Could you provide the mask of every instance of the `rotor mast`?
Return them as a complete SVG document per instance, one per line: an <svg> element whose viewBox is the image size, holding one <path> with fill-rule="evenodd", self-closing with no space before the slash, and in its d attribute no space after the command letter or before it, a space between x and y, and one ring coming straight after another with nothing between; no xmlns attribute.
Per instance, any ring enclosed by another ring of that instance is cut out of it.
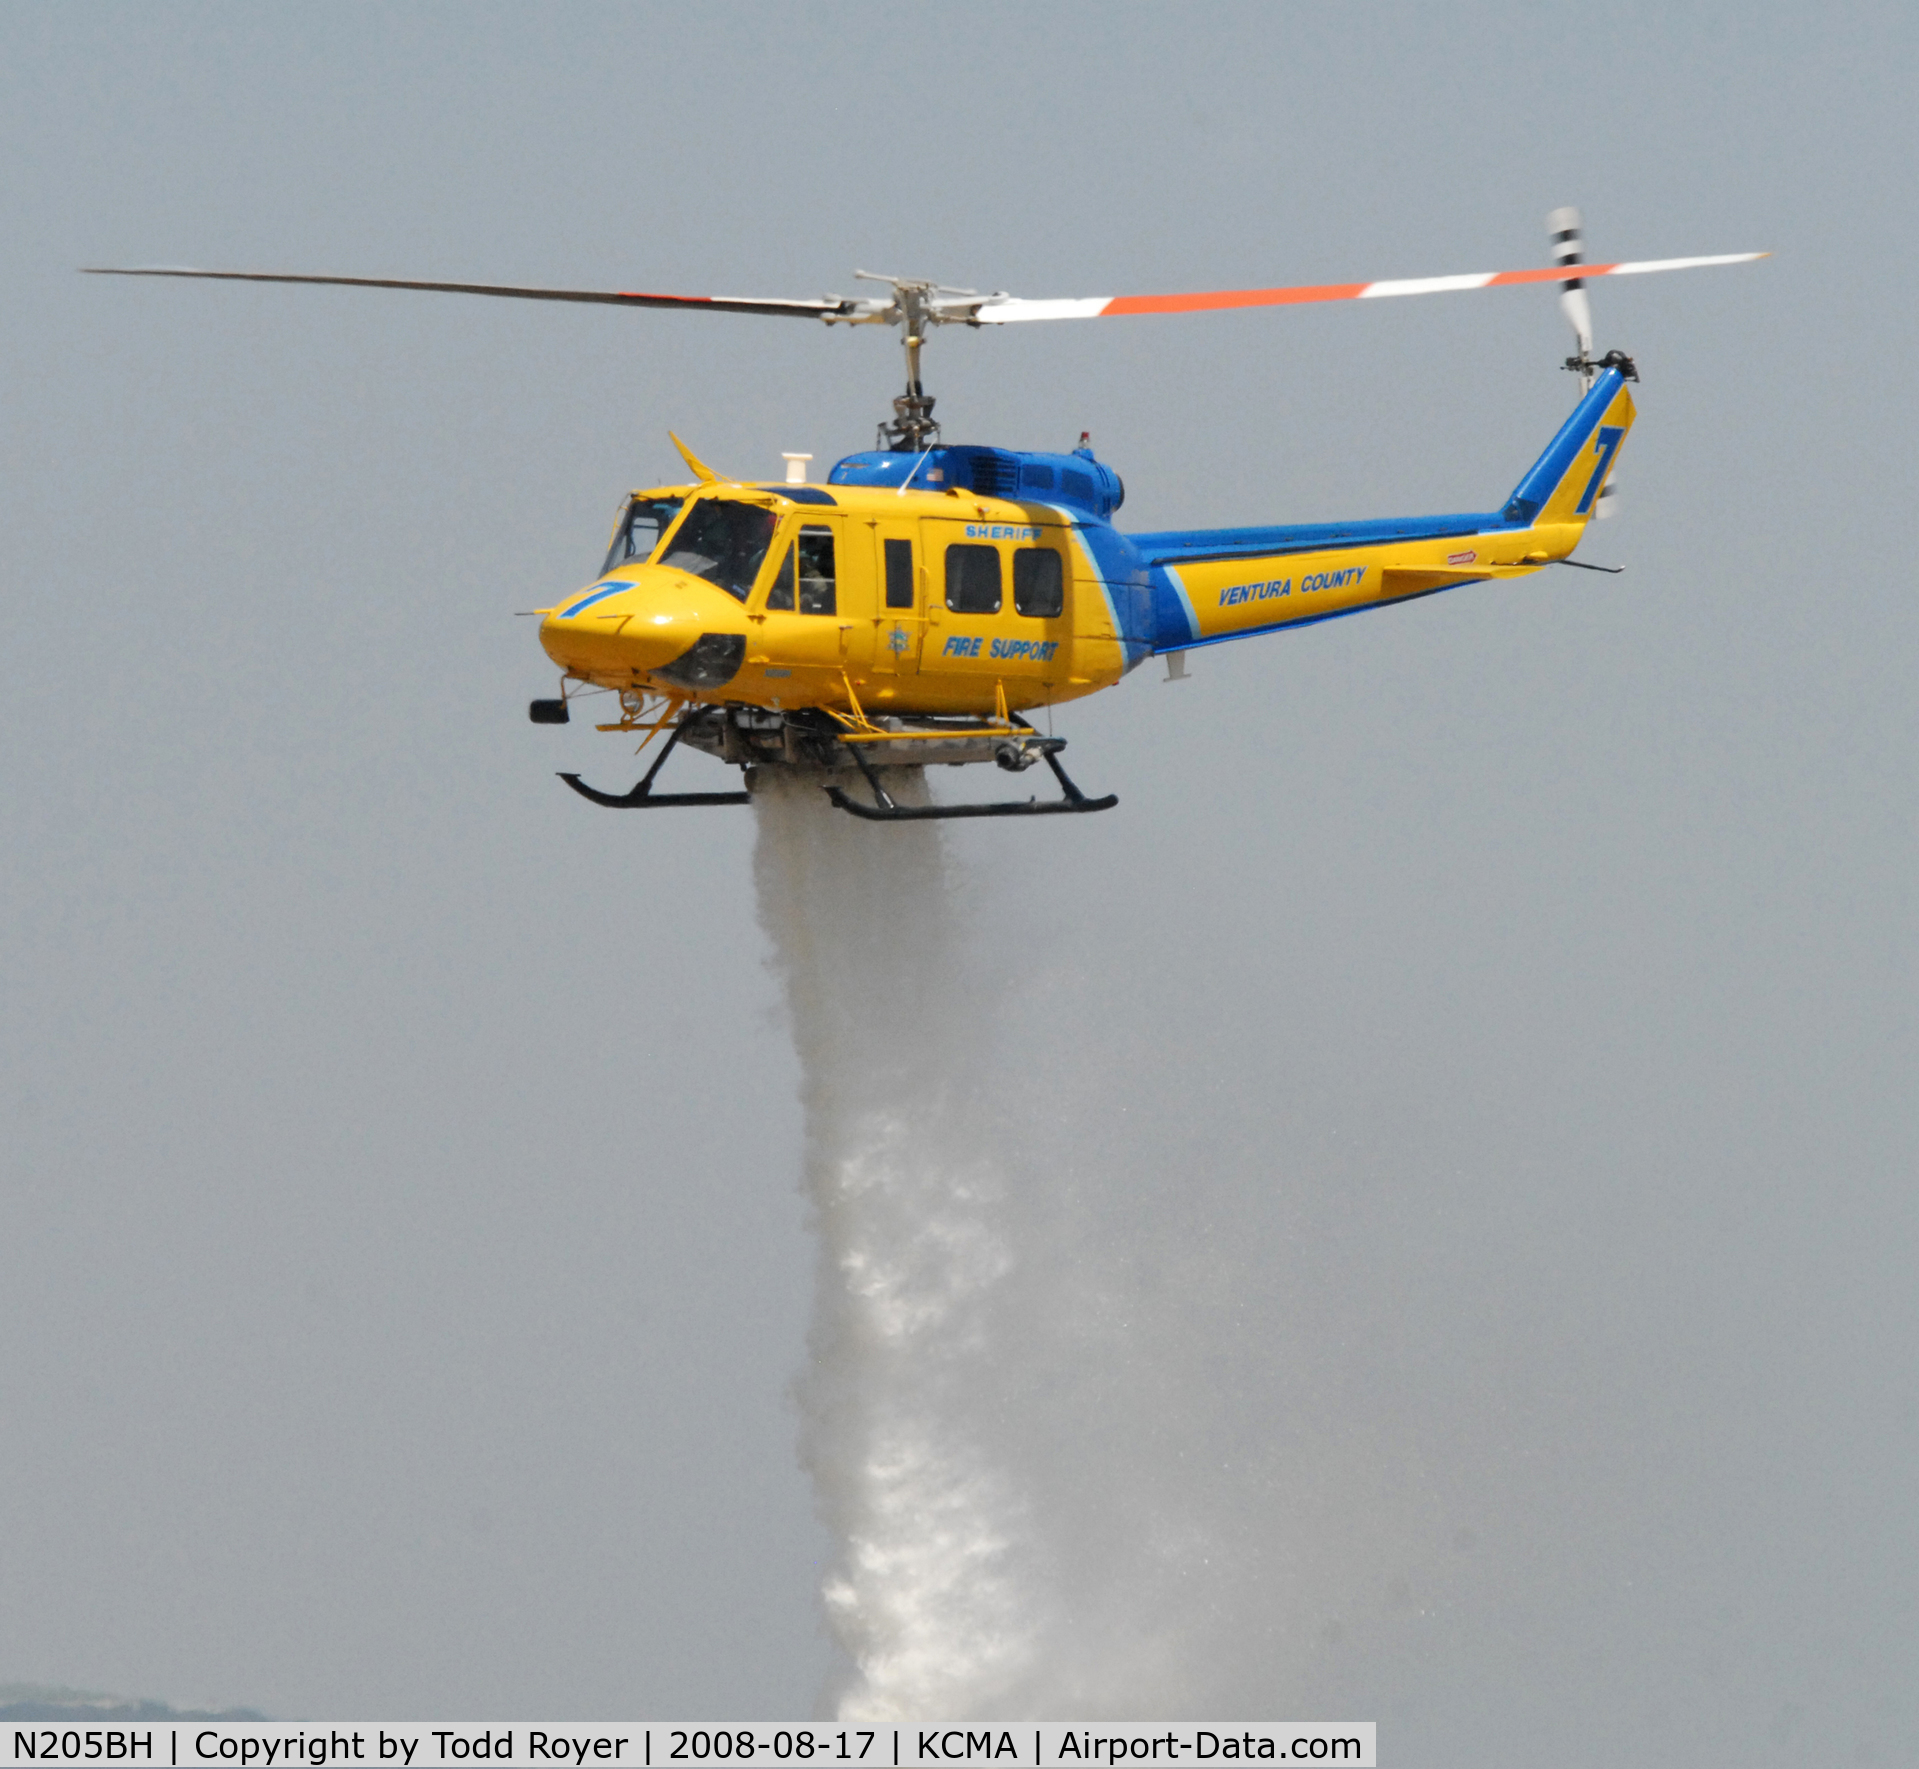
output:
<svg viewBox="0 0 1919 1769"><path fill-rule="evenodd" d="M855 277L888 285L894 293L890 302L861 302L843 320L837 315L827 315L828 323L882 323L902 327L906 374L905 392L892 401L894 417L879 424L875 446L885 451L922 453L938 444L940 429L932 414L936 400L925 392L921 377L921 350L930 326L952 323L980 324L977 316L982 301L992 299L975 291L858 270Z"/></svg>
<svg viewBox="0 0 1919 1769"><path fill-rule="evenodd" d="M890 424L881 423L878 440L882 446L918 453L927 450L938 440L939 427L932 417L934 398L925 394L920 373L920 355L924 337L925 316L917 294L908 294L902 302L906 375L905 393L893 401L894 421Z"/></svg>

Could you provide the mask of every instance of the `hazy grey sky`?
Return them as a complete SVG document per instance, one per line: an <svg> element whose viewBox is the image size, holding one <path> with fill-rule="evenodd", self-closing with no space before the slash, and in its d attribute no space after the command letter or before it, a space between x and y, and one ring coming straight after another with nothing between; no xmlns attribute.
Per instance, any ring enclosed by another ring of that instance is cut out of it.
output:
<svg viewBox="0 0 1919 1769"><path fill-rule="evenodd" d="M793 1715L835 1674L816 1591L830 1545L794 1449L814 1255L801 1199L798 1073L753 899L751 812L621 819L567 795L554 769L627 783L619 741L524 722L551 678L523 610L589 579L619 493L669 474L668 426L729 471L867 447L898 376L890 334L421 296L80 279L82 263L186 263L802 296L848 289L856 266L1041 297L1428 274L1540 263L1548 208L1581 205L1595 258L1773 248L1764 265L1597 286L1599 342L1633 349L1645 377L1616 520L1583 549L1626 576L1564 572L1200 654L1182 686L1151 668L1061 718L1081 784L1122 797L1102 818L958 831L981 1131L1025 1226L1010 1446L1093 1656L1153 1652L1193 1712L1375 1718L1394 1763L1903 1761L1919 1741L1919 1302L1915 1302L1915 608L1904 375L1914 355L1914 12L1877 6L11 7L0 10L1 534L8 600L0 1180L0 1675L313 1717ZM1574 397L1553 299L1519 289L1419 302L936 335L926 365L949 440L1057 448L1090 428L1139 528L1486 508L1509 491Z"/></svg>

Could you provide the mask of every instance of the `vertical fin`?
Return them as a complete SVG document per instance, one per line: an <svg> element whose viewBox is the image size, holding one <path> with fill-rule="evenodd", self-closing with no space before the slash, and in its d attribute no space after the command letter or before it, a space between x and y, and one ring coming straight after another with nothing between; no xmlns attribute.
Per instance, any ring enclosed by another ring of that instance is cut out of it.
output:
<svg viewBox="0 0 1919 1769"><path fill-rule="evenodd" d="M1620 371L1610 367L1600 370L1593 386L1509 499L1502 514L1509 523L1530 526L1585 521L1595 515L1598 499L1636 414L1632 399Z"/></svg>

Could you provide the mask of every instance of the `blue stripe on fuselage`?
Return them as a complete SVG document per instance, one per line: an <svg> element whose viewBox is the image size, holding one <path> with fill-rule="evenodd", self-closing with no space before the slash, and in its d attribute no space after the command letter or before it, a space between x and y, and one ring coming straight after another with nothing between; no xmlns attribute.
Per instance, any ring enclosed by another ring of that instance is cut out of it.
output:
<svg viewBox="0 0 1919 1769"><path fill-rule="evenodd" d="M1455 538L1507 526L1501 515L1495 512L1345 522L1153 533L1127 537L1142 556L1155 566L1301 552L1412 540Z"/></svg>
<svg viewBox="0 0 1919 1769"><path fill-rule="evenodd" d="M1198 561L1254 557L1401 541L1451 538L1527 526L1565 476L1623 383L1615 369L1602 373L1499 511L1341 522L1144 533L1127 537L1149 566L1170 566Z"/></svg>
<svg viewBox="0 0 1919 1769"><path fill-rule="evenodd" d="M1068 507L1049 505L1044 507L1069 524L1081 541L1106 600L1122 650L1122 669L1127 672L1155 652L1154 590L1135 546L1109 526Z"/></svg>
<svg viewBox="0 0 1919 1769"><path fill-rule="evenodd" d="M561 618L575 618L587 608L618 593L635 587L633 583L625 581L600 584L596 590L562 611Z"/></svg>
<svg viewBox="0 0 1919 1769"><path fill-rule="evenodd" d="M1154 647L1156 653L1180 649L1200 639L1200 628L1190 596L1176 569L1172 565L1156 564L1149 569L1149 582L1151 586Z"/></svg>

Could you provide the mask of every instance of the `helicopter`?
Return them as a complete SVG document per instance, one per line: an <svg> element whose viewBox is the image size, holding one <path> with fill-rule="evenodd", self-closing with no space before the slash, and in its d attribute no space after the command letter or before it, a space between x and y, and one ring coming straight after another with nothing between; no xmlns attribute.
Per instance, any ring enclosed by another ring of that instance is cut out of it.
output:
<svg viewBox="0 0 1919 1769"><path fill-rule="evenodd" d="M629 494L598 577L538 615L540 644L561 673L559 694L530 702L534 724L565 724L582 694L612 693L620 716L596 727L660 745L635 787L610 794L567 772L559 777L590 803L624 810L747 804L767 769L813 770L835 807L869 821L1082 814L1113 808L1118 795L1088 796L1060 762L1066 739L1041 732L1027 715L1109 688L1151 656L1166 657L1169 681L1183 679L1188 651L1562 565L1605 570L1570 558L1591 519L1604 513L1617 456L1634 420L1635 362L1619 349L1595 357L1587 280L1755 261L1764 252L1588 264L1577 210L1549 215L1550 267L1414 279L1150 296L1028 299L858 271L886 294L804 300L710 297L275 272L99 267L87 273L363 287L777 317L902 329L907 382L869 450L844 456L818 483L807 478L808 455L787 454L784 481L748 481L719 474L672 434L692 480ZM1578 347L1563 363L1581 382L1576 406L1510 495L1492 510L1428 517L1142 533L1115 528L1125 485L1087 443L1061 454L944 443L921 377L921 349L933 328L1223 310L1454 292L1524 284L1555 284ZM1044 763L1059 796L973 803L901 802L900 771L988 762L1015 774ZM744 769L743 790L666 792L654 784L681 743Z"/></svg>

